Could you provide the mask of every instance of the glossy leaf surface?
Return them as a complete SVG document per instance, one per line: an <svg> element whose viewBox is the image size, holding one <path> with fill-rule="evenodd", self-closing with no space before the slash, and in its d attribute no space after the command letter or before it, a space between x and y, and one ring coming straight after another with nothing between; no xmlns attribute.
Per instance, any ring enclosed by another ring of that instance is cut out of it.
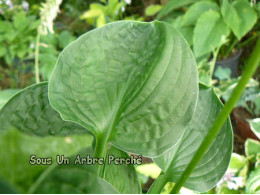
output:
<svg viewBox="0 0 260 195"><path fill-rule="evenodd" d="M126 21L119 21L88 32L64 49L58 60L50 81L49 92L50 102L55 109L60 112L63 119L77 122L89 130L98 137L102 137L105 141L109 141L122 150L153 157L157 156L177 143L184 131L184 127L190 121L193 114L197 98L198 88L196 63L187 43L171 25L156 21L149 23Z"/></svg>
<svg viewBox="0 0 260 195"><path fill-rule="evenodd" d="M187 166L209 130L221 109L223 107L212 88L208 88L201 85L198 103L193 119L187 128L184 135L179 143L161 156L153 160L158 164L158 165L168 176L169 181L173 182L177 182L180 177ZM185 184L184 187L197 191L204 192L214 187L221 178L222 178L228 167L232 151L232 129L229 119L222 128L219 134L189 178Z"/></svg>

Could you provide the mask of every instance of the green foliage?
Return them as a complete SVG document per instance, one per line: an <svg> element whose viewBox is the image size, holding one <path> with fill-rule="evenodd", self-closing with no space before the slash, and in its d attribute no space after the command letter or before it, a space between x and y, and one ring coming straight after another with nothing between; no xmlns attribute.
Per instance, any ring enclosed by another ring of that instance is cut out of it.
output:
<svg viewBox="0 0 260 195"><path fill-rule="evenodd" d="M0 165L1 167L5 167L0 170L0 177L5 179L8 183L12 184L13 188L18 192L22 193L26 193L29 189L34 183L36 178L38 178L49 165L29 165L30 155L36 155L36 157L40 157L44 158L51 157L56 160L56 155L71 155L79 150L84 147L91 146L92 141L93 137L88 134L86 135L77 135L66 137L58 137L48 136L43 138L39 137L30 136L16 130L11 130L3 132L0 127L1 134L0 135L0 147L5 149L0 151L1 158Z"/></svg>
<svg viewBox="0 0 260 195"><path fill-rule="evenodd" d="M8 100L14 95L21 90L17 89L5 89L7 90L0 91L0 110Z"/></svg>
<svg viewBox="0 0 260 195"><path fill-rule="evenodd" d="M204 13L210 10L217 11L218 11L218 5L216 3L209 1L201 1L192 5L183 16L182 25L187 26L191 25L195 25L199 17Z"/></svg>
<svg viewBox="0 0 260 195"><path fill-rule="evenodd" d="M48 167L38 180L31 190L31 192L40 193L92 193L96 194L109 193L133 193L133 194L141 192L139 181L133 165L110 165L106 164L104 171L104 179L98 177L97 172L97 165L77 164L76 166L71 160L69 165L56 165ZM111 148L108 153L108 155L113 155L117 157L129 157L126 153L115 148ZM93 157L93 150L90 148L85 148L76 154L78 155L83 156L89 155ZM70 159L75 159L75 155Z"/></svg>
<svg viewBox="0 0 260 195"><path fill-rule="evenodd" d="M110 184L96 175L86 170L80 166L76 167L72 165L71 167L65 166L60 166L55 169L52 172L35 192L38 193L43 194L47 193L58 194L68 193L77 194L118 194L118 191Z"/></svg>
<svg viewBox="0 0 260 195"><path fill-rule="evenodd" d="M15 64L15 59L17 58L21 60L22 61L26 57L30 58L33 57L28 55L32 53L33 53L33 43L35 39L36 31L38 24L39 26L39 22L40 21L36 20L35 16L29 16L25 14L26 13L22 11L17 13L16 13L10 21L6 20L1 20L0 18L0 58L2 58L6 64L14 66Z"/></svg>
<svg viewBox="0 0 260 195"><path fill-rule="evenodd" d="M155 4L148 6L145 10L145 15L148 16L152 16L159 12L162 8L162 6L157 4Z"/></svg>
<svg viewBox="0 0 260 195"><path fill-rule="evenodd" d="M106 194L104 193L113 194L118 194L118 190L114 189L112 185L100 178L96 175L90 172L89 172L81 167L76 168L72 165L71 167L65 166L60 166L55 169L46 179L36 191L36 193L41 193L39 194L48 193L59 194L66 193L89 194Z"/></svg>
<svg viewBox="0 0 260 195"><path fill-rule="evenodd" d="M192 42L193 32L193 28L189 26L183 26L182 23L182 17L184 16L179 16L179 17L175 19L177 20L174 20L172 24L174 28L175 28L181 33L188 43L190 45L194 44L192 43L193 41Z"/></svg>
<svg viewBox="0 0 260 195"><path fill-rule="evenodd" d="M198 20L194 29L193 44L194 48L193 46L194 53L196 57L200 57L212 51L216 48L220 46L226 41L225 37L229 36L230 31L222 20L220 15L217 11L209 10L200 16Z"/></svg>
<svg viewBox="0 0 260 195"><path fill-rule="evenodd" d="M219 183L216 188L216 193L227 193L231 194L238 193L245 194L243 193L254 194L260 193L259 192L260 185L259 180L260 182L259 175L259 160L260 150L259 145L260 147L260 142L258 142L254 140L248 139L245 144L245 148L246 156L241 155L234 153L232 155L228 170L225 175L224 177Z"/></svg>
<svg viewBox="0 0 260 195"><path fill-rule="evenodd" d="M228 168L229 170L229 172L234 173L240 172L239 176L246 176L246 174L245 174L247 171L249 165L248 163L248 159L244 156L234 153L232 153L232 155L230 163Z"/></svg>
<svg viewBox="0 0 260 195"><path fill-rule="evenodd" d="M246 188L246 193L251 194L259 194L260 192L260 167L257 168L253 171L251 172L249 177L247 181Z"/></svg>
<svg viewBox="0 0 260 195"><path fill-rule="evenodd" d="M183 172L184 171L198 148L212 125L212 121L214 121L222 107L223 107L212 88L208 88L201 85L200 88L200 92L197 106L192 120L188 126L187 126L184 134L180 141L171 149L154 160L164 172L171 182L177 182ZM214 187L223 176L229 164L230 157L232 150L232 129L229 119L222 128L215 140L201 160L185 184L184 187L201 192L205 192Z"/></svg>
<svg viewBox="0 0 260 195"><path fill-rule="evenodd" d="M228 68L222 68L220 65L215 72L214 75L215 76L219 79L222 80L230 79L231 75L231 70Z"/></svg>
<svg viewBox="0 0 260 195"><path fill-rule="evenodd" d="M46 35L42 35L40 39L40 50L39 59L40 73L42 77L43 80L49 80L50 77L56 63L56 61L61 50L63 49L70 43L76 39L76 37L72 35L69 31L63 31L59 34L55 34L49 33Z"/></svg>
<svg viewBox="0 0 260 195"><path fill-rule="evenodd" d="M63 119L77 122L88 129L99 139L109 142L123 150L152 157L157 156L174 145L183 136L185 124L191 120L197 98L197 74L195 61L187 44L179 34L170 25L159 22L145 23L124 21L107 25L103 28L94 30L82 36L66 48L61 54L55 68L50 81L49 96L52 106L61 113ZM93 53L88 56L80 55L82 53ZM174 129L168 123L174 124ZM98 43L103 44L101 48Z"/></svg>
<svg viewBox="0 0 260 195"><path fill-rule="evenodd" d="M190 0L187 1L171 0L165 6L158 15L157 18L167 21L170 16L170 13L179 8L191 4L184 13L180 12L177 17L173 17L170 23L174 24L178 23L180 25L175 26L183 35L187 39L190 46L193 46L193 50L197 59L206 54L214 52L217 49L221 48L222 57L228 56L231 52L237 41L241 39L255 26L257 19L257 14L253 7L257 6L252 7L247 1L241 0L236 0L231 3L227 0L221 1L220 5L216 4L216 2L209 0L205 0L197 2ZM182 30L189 27L189 34L187 37L187 32ZM238 40L233 38L232 33L236 36ZM228 50L221 46L227 45ZM192 41L188 40L192 37Z"/></svg>
<svg viewBox="0 0 260 195"><path fill-rule="evenodd" d="M259 86L259 82L253 79L251 79L247 85L247 86L239 100L236 105L236 107L242 107L246 109L251 115L255 117L259 115L260 113L260 103ZM217 87L216 85L216 90L219 96L223 98L226 102L228 100L231 94L236 86L239 79L235 78L231 79L227 74L222 72L222 75L218 75L214 74L220 79L220 83ZM225 77L225 79L223 80L219 78L221 77Z"/></svg>
<svg viewBox="0 0 260 195"><path fill-rule="evenodd" d="M245 151L247 158L252 159L253 159L254 162L256 159L257 154L260 152L260 142L252 139L247 139L246 143L245 144Z"/></svg>
<svg viewBox="0 0 260 195"><path fill-rule="evenodd" d="M106 162L105 168L104 179L114 186L118 191L119 193L124 194L140 194L141 192L141 188L138 176L136 171L134 165L121 165L121 166L113 164L109 165ZM111 147L107 153L107 157L106 160L108 161L109 155L116 157L128 158L129 156L128 154L112 146Z"/></svg>
<svg viewBox="0 0 260 195"><path fill-rule="evenodd" d="M34 85L22 91L14 96L0 111L1 133L11 130L16 129L28 134L39 135L37 136L57 135L80 134L88 132L80 126L70 122L64 122L61 118L58 112L57 112L50 106L47 95L47 83L42 83L37 85ZM8 120L5 120L7 116Z"/></svg>
<svg viewBox="0 0 260 195"><path fill-rule="evenodd" d="M170 0L164 7L158 15L157 18L159 20L166 16L171 12L174 10L190 4L196 2L196 0Z"/></svg>
<svg viewBox="0 0 260 195"><path fill-rule="evenodd" d="M125 1L119 0L109 0L106 2L105 0L105 5L104 5L100 3L93 3L90 5L90 9L81 15L81 19L86 19L86 21L92 25L97 27L101 27L105 25L107 23L115 21L123 17L122 16L124 8L126 5Z"/></svg>
<svg viewBox="0 0 260 195"><path fill-rule="evenodd" d="M228 0L224 0L221 7L221 12L223 16L223 18L225 22L231 29L234 33L238 39L240 39L252 29L257 20L257 14L247 1L240 0L234 1L230 4Z"/></svg>
<svg viewBox="0 0 260 195"><path fill-rule="evenodd" d="M62 52L59 57L49 83L42 83L29 87L13 96L0 111L0 140L0 146L8 150L1 151L8 161L0 161L0 165L11 168L0 170L0 176L6 180L2 183L12 186L17 192L42 193L141 193L139 180L134 165L97 165L93 166L85 165L74 165L72 161L69 165L33 166L28 165L28 157L33 153L38 156L51 157L60 152L73 158L79 153L101 158L108 154L123 157L128 157L127 152L153 157L162 170L162 172L151 189L160 192L167 182L179 182L199 148L205 137L211 138L214 142L206 148L207 151L185 184L187 188L198 191L205 191L215 186L224 174L228 166L232 149L232 132L230 121L225 118L226 122L216 137L208 135L214 122L222 109L222 105L212 88L201 85L198 92L198 79L196 63L188 44L178 32L168 24L156 21L150 23L122 21L112 23L82 35L79 39L68 45ZM50 51L57 55L57 48L61 49L74 39L69 32L62 32L59 38L51 35L43 36L41 41L42 47L50 45ZM217 11L207 10L197 20L203 23L205 18L212 18L212 29L222 29L218 25L223 27L224 23ZM249 146L250 160L254 157L258 163L259 155ZM213 47L217 47L219 39L210 36L209 40L213 40ZM200 50L198 56L208 53ZM19 152L22 158L15 159ZM224 35L230 30L226 27ZM118 1L108 1L112 4ZM249 179L251 185L254 179ZM249 186L247 190L255 189ZM241 165L237 163L233 167Z"/></svg>

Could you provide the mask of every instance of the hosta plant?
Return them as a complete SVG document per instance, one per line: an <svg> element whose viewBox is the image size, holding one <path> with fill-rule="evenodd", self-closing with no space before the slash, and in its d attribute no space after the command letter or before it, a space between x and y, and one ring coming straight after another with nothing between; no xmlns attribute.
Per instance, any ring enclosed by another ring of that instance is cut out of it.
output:
<svg viewBox="0 0 260 195"><path fill-rule="evenodd" d="M200 192L204 192L214 187L224 174L228 166L232 150L232 131L228 115L230 111L226 109L220 120L218 116L223 106L212 88L198 84L197 68L194 57L186 41L171 25L155 21L150 23L123 21L109 24L103 27L89 32L83 35L64 49L59 57L49 82L40 83L29 87L14 95L0 110L0 143L2 148L0 165L5 168L0 170L0 190L28 193L141 193L139 180L135 170L134 163L109 163L110 157L125 158L140 158L144 156L152 158L162 170L161 174L151 187L148 193L160 193L167 182L175 182L177 186L182 186ZM72 159L77 159L77 163L70 161L59 166L59 160L54 158L57 154ZM99 162L90 164L81 161L80 157L91 156ZM215 121L222 127L219 132L218 127L210 128ZM182 176L190 176L188 180Z"/></svg>

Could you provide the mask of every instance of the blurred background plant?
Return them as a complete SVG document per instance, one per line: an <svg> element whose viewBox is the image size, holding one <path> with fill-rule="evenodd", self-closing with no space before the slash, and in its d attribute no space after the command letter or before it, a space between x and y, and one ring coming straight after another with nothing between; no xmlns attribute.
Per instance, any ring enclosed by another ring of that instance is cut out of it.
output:
<svg viewBox="0 0 260 195"><path fill-rule="evenodd" d="M43 1L33 0L0 0L0 108L16 92L36 82L48 81L59 54L68 44L84 33L93 29L101 27L108 23L120 20L128 20L145 21L160 20L168 23L175 27L184 37L193 51L197 62L200 82L209 85L213 85L218 95L224 103L228 98L236 85L252 51L256 40L260 33L260 25L259 21L260 11L260 2L253 0L121 0L47 0ZM231 116L234 133L234 152L228 172L221 182L209 193L259 193L260 185L260 171L259 167L260 157L259 139L260 129L260 91L259 87L260 75L258 70L248 85ZM137 167L144 192L157 176L159 168L148 159L144 166ZM174 184L168 184L163 193L169 193ZM181 193L187 193L187 189L182 189Z"/></svg>

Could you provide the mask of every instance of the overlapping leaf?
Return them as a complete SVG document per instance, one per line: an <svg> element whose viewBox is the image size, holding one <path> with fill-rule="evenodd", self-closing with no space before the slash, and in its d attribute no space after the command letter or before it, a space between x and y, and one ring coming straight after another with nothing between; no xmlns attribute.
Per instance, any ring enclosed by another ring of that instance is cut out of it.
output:
<svg viewBox="0 0 260 195"><path fill-rule="evenodd" d="M86 129L77 124L70 122L66 122L62 120L58 112L53 109L49 103L47 93L48 83L42 83L35 85L31 86L20 92L10 99L0 111L0 133L9 130L13 130L15 129L25 133L30 134L41 136L54 135L66 135L88 133Z"/></svg>
<svg viewBox="0 0 260 195"><path fill-rule="evenodd" d="M197 98L198 89L196 64L188 45L180 35L168 24L156 21L148 23L121 21L109 24L104 27L90 31L64 49L58 60L50 81L49 96L52 106L61 113L63 119L77 122L105 141L109 141L122 150L149 156L157 156L177 143L184 131L186 125L192 117Z"/></svg>
<svg viewBox="0 0 260 195"><path fill-rule="evenodd" d="M47 168L45 176L41 179L39 181L32 191L38 193L104 193L127 193L134 194L141 193L139 179L135 170L134 165L117 165L113 164L113 162L109 165L107 161L105 163L104 175L104 179L98 178L97 175L97 165L83 164L74 164L76 157L77 156L85 158L88 154L92 159L93 155L93 151L90 147L82 150L76 154L70 157L70 165L61 165L54 167L49 167L49 171ZM108 154L117 158L126 158L129 156L125 153L113 147L109 150Z"/></svg>
<svg viewBox="0 0 260 195"><path fill-rule="evenodd" d="M55 163L56 155L64 155L66 156L74 154L82 148L89 147L91 146L94 137L88 134L84 135L76 135L64 137L49 136L43 137L39 137L28 135L16 130L9 130L1 133L0 136L0 167L2 167L0 170L0 178L5 178L7 182L11 184L15 187L15 191L19 193L27 193L28 190L35 181L49 165L32 165L29 163L31 155L36 155L37 158L46 158L50 157L54 160L51 162ZM1 131L1 125L0 128Z"/></svg>
<svg viewBox="0 0 260 195"><path fill-rule="evenodd" d="M216 3L209 1L201 1L192 5L185 14L183 18L182 25L187 26L191 25L195 25L197 20L200 16L201 15L206 12L210 10L218 11L218 5Z"/></svg>
<svg viewBox="0 0 260 195"><path fill-rule="evenodd" d="M42 194L48 193L47 194L74 194L118 194L118 191L110 184L101 178L85 169L79 166L75 167L76 166L69 166L63 165L65 166L59 166L54 170L52 172L40 185L35 192Z"/></svg>
<svg viewBox="0 0 260 195"><path fill-rule="evenodd" d="M135 169L134 165L128 164L130 165L124 165L126 164L120 165L116 165L113 163L109 165L108 164L106 161L104 179L106 180L114 186L120 193L125 194L141 194L141 188L138 176L135 170ZM108 155L112 155L117 158L119 157L122 158L129 158L129 157L126 153L115 148L116 147L110 147L112 148L108 151Z"/></svg>
<svg viewBox="0 0 260 195"><path fill-rule="evenodd" d="M0 110L8 100L14 95L20 91L19 89L9 89L1 91L0 92Z"/></svg>
<svg viewBox="0 0 260 195"><path fill-rule="evenodd" d="M47 95L47 83L42 83L28 88L18 94L9 101L1 111L0 117L1 125L1 148L6 148L1 155L4 160L0 161L0 165L7 168L0 171L0 175L9 178L18 191L25 192L33 185L35 178L40 177L52 166L45 170L49 166L43 165L29 165L30 155L36 155L36 157L51 157L54 163L56 155L67 155L77 151L83 147L90 146L92 143L93 137L82 127L71 122L66 122L61 119L59 114L49 105ZM110 184L96 176L95 172L90 172L90 170L81 170L78 166L67 169L66 167L60 168L56 167L54 172L46 182L43 188L37 188L37 192L46 193L66 193L70 192L77 193L118 193ZM65 135L77 133L87 133L87 135L64 137L50 137L38 138L25 135L19 132L25 132L30 134L43 136L52 135ZM129 174L137 174L132 166ZM137 177L132 177L136 182L137 187L139 185ZM129 167L117 166L123 171ZM57 182L62 183L62 185L58 185ZM16 158L19 154L20 158ZM57 185L53 189L53 185Z"/></svg>
<svg viewBox="0 0 260 195"><path fill-rule="evenodd" d="M193 47L194 53L196 57L200 57L204 55L213 51L218 47L222 45L225 41L230 32L229 28L226 26L218 12L211 10L209 10L200 16L197 22L194 30L193 43Z"/></svg>
<svg viewBox="0 0 260 195"><path fill-rule="evenodd" d="M215 120L222 107L222 105L212 88L208 88L201 85L198 103L193 119L187 128L184 135L179 143L164 154L154 159L154 160L165 173L171 182L177 182L178 180L189 163ZM224 125L216 138L191 175L185 184L184 187L201 192L207 191L216 185L217 183L223 176L228 167L232 151L232 131L229 119Z"/></svg>
<svg viewBox="0 0 260 195"><path fill-rule="evenodd" d="M174 28L176 28L183 36L190 46L193 44L193 38L192 40L194 27L192 26L184 26L182 25L183 17L184 16L180 16L178 17L171 22Z"/></svg>
<svg viewBox="0 0 260 195"><path fill-rule="evenodd" d="M241 0L234 1L230 4L228 0L224 0L221 7L221 12L223 16L225 22L232 30L238 39L240 39L253 27L257 20L257 15L253 8L250 6L249 2Z"/></svg>
<svg viewBox="0 0 260 195"><path fill-rule="evenodd" d="M157 16L158 21L160 19L161 19L166 16L174 10L189 4L196 2L196 0L170 0L163 8Z"/></svg>
<svg viewBox="0 0 260 195"><path fill-rule="evenodd" d="M250 174L248 179L246 183L246 187L245 189L247 194L259 194L260 192L260 167L256 168L254 171L253 170Z"/></svg>

